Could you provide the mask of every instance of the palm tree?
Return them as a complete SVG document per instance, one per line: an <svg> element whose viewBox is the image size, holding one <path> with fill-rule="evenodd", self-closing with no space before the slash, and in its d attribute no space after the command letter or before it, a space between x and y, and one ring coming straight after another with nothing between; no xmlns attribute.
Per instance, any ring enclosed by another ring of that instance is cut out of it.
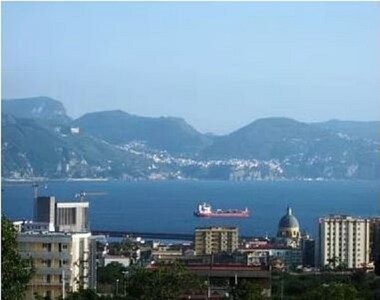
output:
<svg viewBox="0 0 380 300"><path fill-rule="evenodd" d="M333 269L336 267L338 261L338 257L337 256L333 256L335 257L332 257L327 260L328 264L329 267Z"/></svg>

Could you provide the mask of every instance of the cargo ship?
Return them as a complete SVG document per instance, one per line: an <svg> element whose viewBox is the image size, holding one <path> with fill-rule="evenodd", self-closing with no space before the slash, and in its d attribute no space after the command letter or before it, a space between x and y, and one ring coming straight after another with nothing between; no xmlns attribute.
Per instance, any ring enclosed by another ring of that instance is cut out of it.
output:
<svg viewBox="0 0 380 300"><path fill-rule="evenodd" d="M218 209L213 211L211 205L207 203L202 203L204 204L199 204L197 210L193 212L196 217L227 217L246 218L250 216L250 214L248 208L243 209L245 210L234 209L230 209L226 210Z"/></svg>

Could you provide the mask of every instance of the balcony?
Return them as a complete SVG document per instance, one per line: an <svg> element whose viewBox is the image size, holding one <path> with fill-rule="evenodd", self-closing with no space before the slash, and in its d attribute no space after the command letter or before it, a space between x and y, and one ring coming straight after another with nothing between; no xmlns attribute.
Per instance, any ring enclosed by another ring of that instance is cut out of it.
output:
<svg viewBox="0 0 380 300"><path fill-rule="evenodd" d="M43 286L47 287L45 286L54 287L60 287L60 288L62 287L62 283L58 282L52 282L48 283L43 281L34 281L27 284L28 287L32 287Z"/></svg>
<svg viewBox="0 0 380 300"><path fill-rule="evenodd" d="M20 255L24 258L31 258L41 259L60 260L70 260L71 258L71 256L69 252L21 252Z"/></svg>
<svg viewBox="0 0 380 300"><path fill-rule="evenodd" d="M64 269L65 276L70 276L71 274L71 270L68 268L48 267L38 267L36 270L36 274L39 275L61 275Z"/></svg>

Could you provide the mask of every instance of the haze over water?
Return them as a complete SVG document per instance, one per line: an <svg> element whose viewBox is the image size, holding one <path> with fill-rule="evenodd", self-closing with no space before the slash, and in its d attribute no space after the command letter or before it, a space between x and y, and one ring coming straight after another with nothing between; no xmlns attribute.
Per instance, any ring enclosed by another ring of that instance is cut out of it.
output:
<svg viewBox="0 0 380 300"><path fill-rule="evenodd" d="M226 134L258 118L281 116L308 122L332 119L355 120L379 120L380 58L380 5L374 2L355 3L351 2L244 2L160 2L3 2L2 7L3 14L2 25L2 98L48 96L63 102L70 116L77 117L91 111L121 109L133 114L158 117L168 115L182 117L199 131Z"/></svg>
<svg viewBox="0 0 380 300"><path fill-rule="evenodd" d="M107 192L105 196L89 196L90 206L90 225L92 230L118 230L148 232L192 233L196 226L221 225L238 226L241 234L246 235L263 236L267 234L272 237L276 233L278 221L285 212L287 205L291 205L294 214L300 222L301 228L314 235L317 218L330 213L352 214L358 216L373 216L379 213L380 188L378 181L314 181L310 182L300 181L267 181L245 182L210 181L149 181L133 182L111 181L109 182L47 182L47 188L40 187L40 195L54 195L59 200L73 200L75 194L81 191L92 192ZM31 185L24 185L20 186L3 184L2 211L9 217L13 219L32 219L33 191ZM196 208L197 204L204 201L210 202L214 208L243 208L248 207L252 213L251 217L246 219L220 218L207 219L194 217L193 212Z"/></svg>

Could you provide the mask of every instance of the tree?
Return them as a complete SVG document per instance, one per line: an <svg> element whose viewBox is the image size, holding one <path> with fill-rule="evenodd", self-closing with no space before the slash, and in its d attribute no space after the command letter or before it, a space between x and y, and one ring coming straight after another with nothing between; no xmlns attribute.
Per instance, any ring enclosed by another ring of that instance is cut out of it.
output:
<svg viewBox="0 0 380 300"><path fill-rule="evenodd" d="M90 289L82 289L77 292L70 293L66 299L69 300L95 300L99 299L99 298L96 292Z"/></svg>
<svg viewBox="0 0 380 300"><path fill-rule="evenodd" d="M329 267L334 269L337 265L338 261L339 258L337 256L333 256L335 257L330 258L327 260L328 264L328 268Z"/></svg>
<svg viewBox="0 0 380 300"><path fill-rule="evenodd" d="M98 270L98 282L101 283L109 284L113 284L118 280L122 280L124 275L122 274L128 269L121 264L117 262L113 262L104 267L99 267Z"/></svg>
<svg viewBox="0 0 380 300"><path fill-rule="evenodd" d="M239 282L238 286L234 289L233 293L234 299L241 300L259 300L264 299L263 294L262 296L263 289L258 283L244 280Z"/></svg>
<svg viewBox="0 0 380 300"><path fill-rule="evenodd" d="M379 276L380 276L380 252L375 259L375 274Z"/></svg>
<svg viewBox="0 0 380 300"><path fill-rule="evenodd" d="M31 278L33 273L31 261L22 259L17 250L17 233L13 225L9 220L2 216L1 221L1 236L2 244L1 248L2 262L2 275L1 273L2 296L4 300L11 299L9 300L21 299L23 298L26 287Z"/></svg>
<svg viewBox="0 0 380 300"><path fill-rule="evenodd" d="M304 299L313 300L327 299L332 300L342 300L340 299L349 300L354 300L358 299L358 292L355 287L349 284L341 283L335 283L329 284L325 284L321 286L304 297Z"/></svg>
<svg viewBox="0 0 380 300"><path fill-rule="evenodd" d="M181 265L175 263L168 265L161 265L154 269L147 269L139 267L135 267L131 268L126 283L126 291L129 299L148 299L165 300L178 299L181 294L189 293L199 291L201 291L203 287L199 279L194 275L190 273Z"/></svg>

